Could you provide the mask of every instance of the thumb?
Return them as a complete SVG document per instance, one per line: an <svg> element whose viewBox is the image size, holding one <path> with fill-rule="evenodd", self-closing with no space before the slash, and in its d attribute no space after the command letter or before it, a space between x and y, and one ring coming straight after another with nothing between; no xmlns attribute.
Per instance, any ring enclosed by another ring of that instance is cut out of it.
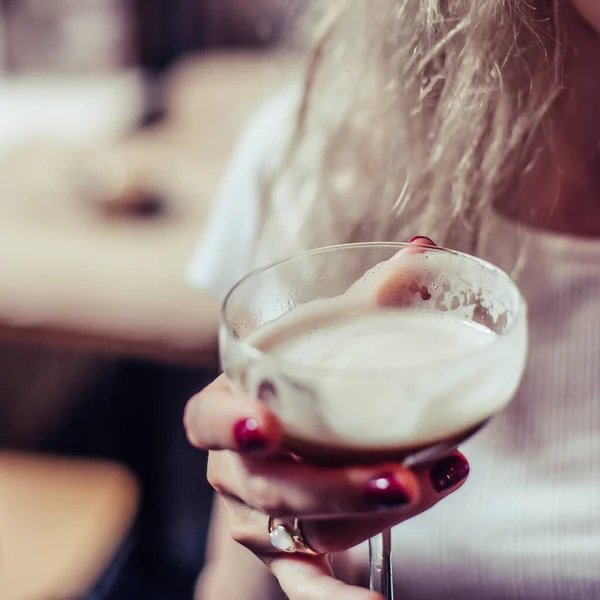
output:
<svg viewBox="0 0 600 600"><path fill-rule="evenodd" d="M351 586L335 579L330 563L325 556L310 557L294 555L289 555L275 558L270 565L271 570L289 600L383 600L379 594L357 587Z"/></svg>

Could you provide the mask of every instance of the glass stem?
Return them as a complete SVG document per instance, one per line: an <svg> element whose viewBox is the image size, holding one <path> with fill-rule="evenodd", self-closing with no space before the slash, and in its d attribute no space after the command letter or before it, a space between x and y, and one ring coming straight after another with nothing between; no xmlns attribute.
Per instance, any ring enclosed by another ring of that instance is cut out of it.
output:
<svg viewBox="0 0 600 600"><path fill-rule="evenodd" d="M370 539L369 543L370 565L370 589L380 594L386 600L393 600L392 548L391 541L391 529L389 529Z"/></svg>

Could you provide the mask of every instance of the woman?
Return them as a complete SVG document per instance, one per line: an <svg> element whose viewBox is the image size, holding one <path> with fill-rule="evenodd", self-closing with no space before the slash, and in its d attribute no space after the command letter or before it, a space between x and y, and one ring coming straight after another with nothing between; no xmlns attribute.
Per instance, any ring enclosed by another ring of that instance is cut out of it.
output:
<svg viewBox="0 0 600 600"><path fill-rule="evenodd" d="M216 209L213 225L189 270L194 283L222 293L252 266L305 248L346 241L407 239L408 232L423 231L438 241L473 252L513 273L530 306L531 346L528 369L518 395L509 409L464 447L473 472L459 493L470 468L459 453L426 470L410 472L395 464L331 471L299 463L282 471L276 459L281 433L277 422L256 401L235 395L221 377L191 401L184 418L191 443L211 450L209 477L219 496L214 518L210 558L199 584L200 598L252 599L277 597L277 588L255 557L265 563L291 600L374 599L374 595L360 587L365 584L364 544L345 552L384 527L404 521L395 531L396 583L401 599L474 599L581 600L600 597L600 375L598 371L600 308L595 296L600 287L600 7L596 0L383 0L343 2L325 22L300 95L293 90L264 109L242 143ZM307 546L330 555L280 554L269 545L268 514L298 515ZM449 495L439 510L424 511ZM310 519L316 515L331 514L329 522ZM342 517L360 511L360 518Z"/></svg>

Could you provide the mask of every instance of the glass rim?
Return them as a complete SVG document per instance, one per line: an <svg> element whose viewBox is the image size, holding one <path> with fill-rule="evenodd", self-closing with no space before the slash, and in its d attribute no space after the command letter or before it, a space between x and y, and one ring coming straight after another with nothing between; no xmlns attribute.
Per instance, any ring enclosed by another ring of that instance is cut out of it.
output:
<svg viewBox="0 0 600 600"><path fill-rule="evenodd" d="M230 301L238 289L251 279L273 268L307 256L347 249L374 248L386 248L399 250L410 247L415 247L416 244L407 242L360 242L326 246L296 253L253 270L238 281L227 293L221 305L220 314L220 331L224 331L230 340L242 348L245 355L255 359L259 359L275 366L279 365L282 370L292 369L313 374L319 373L353 378L357 376L380 376L388 374L390 370L355 368L351 371L342 368L313 365L282 358L259 349L235 335L226 314ZM483 347L478 347L463 353L422 365L402 366L394 367L394 372L426 368L462 362L469 357L481 355L503 343L527 315L527 304L518 286L507 273L495 265L478 257L459 251L440 246L423 246L427 251L440 252L453 255L476 263L499 276L506 282L516 297L516 308L513 321L502 335L497 335Z"/></svg>

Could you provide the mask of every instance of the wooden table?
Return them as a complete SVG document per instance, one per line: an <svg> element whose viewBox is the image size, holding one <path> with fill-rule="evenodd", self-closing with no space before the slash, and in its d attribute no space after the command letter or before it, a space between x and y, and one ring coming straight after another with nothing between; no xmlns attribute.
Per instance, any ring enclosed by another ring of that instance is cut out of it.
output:
<svg viewBox="0 0 600 600"><path fill-rule="evenodd" d="M91 160L98 156L123 166L136 185L152 189L169 199L164 216L145 218L108 215L94 204L83 200L78 187L74 185L74 166L91 150L50 144L30 146L15 152L0 162L0 338L32 341L40 343L203 364L214 364L219 306L213 298L189 288L184 279L184 267L202 231L208 211L238 133L258 103L298 73L295 59L245 55L201 57L187 61L174 72L168 87L172 117L161 127L140 132L105 147L92 149Z"/></svg>
<svg viewBox="0 0 600 600"><path fill-rule="evenodd" d="M0 597L4 600L39 600L84 598L97 582L130 532L137 514L139 495L138 485L134 477L122 467L107 462L62 459L29 455L0 453L0 547L3 553L0 568Z"/></svg>

